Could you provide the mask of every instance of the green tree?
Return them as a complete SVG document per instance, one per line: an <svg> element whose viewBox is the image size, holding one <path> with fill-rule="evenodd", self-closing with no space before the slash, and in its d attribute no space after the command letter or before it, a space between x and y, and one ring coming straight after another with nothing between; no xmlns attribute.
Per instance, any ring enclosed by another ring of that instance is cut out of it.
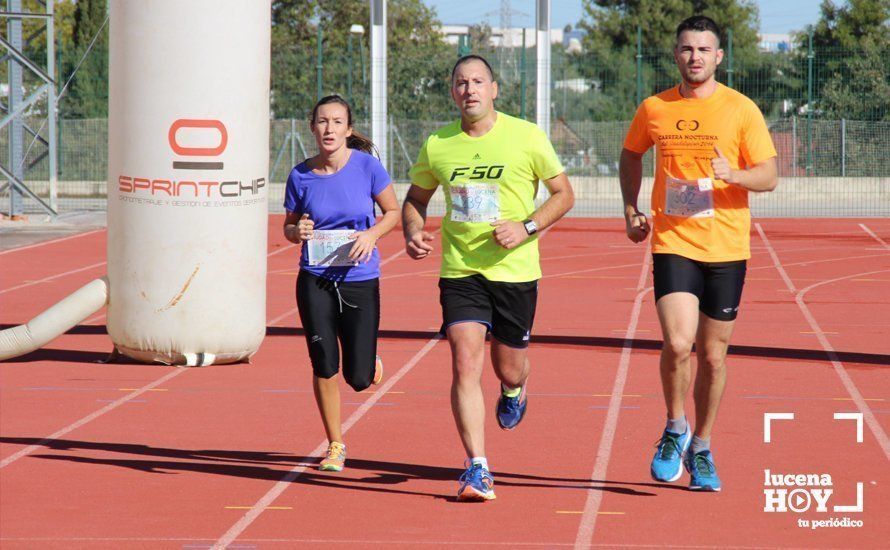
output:
<svg viewBox="0 0 890 550"><path fill-rule="evenodd" d="M822 61L824 68L820 73L829 75L826 79L816 82L816 97L821 99L814 108L824 116L831 118L845 118L855 120L890 120L890 110L887 99L890 95L890 15L890 3L886 0L852 0L839 7L829 0L823 0L821 7L821 17L817 24L796 36L802 56L807 50L808 33L812 32L814 49L817 60Z"/></svg>
<svg viewBox="0 0 890 550"><path fill-rule="evenodd" d="M491 26L486 22L468 26L469 44L472 52L483 57L491 57L495 52L491 44L493 32Z"/></svg>
<svg viewBox="0 0 890 550"><path fill-rule="evenodd" d="M23 53L46 72L46 23L43 18L22 18ZM54 11L55 41L57 56L61 44L70 44L73 26L73 16L75 5L72 0L56 0ZM22 12L43 14L46 10L44 3L39 0L22 0ZM24 72L25 86L29 93L43 84L43 80L35 80L27 69ZM7 63L1 63L0 68L0 81L6 82L8 67ZM61 78L57 65L57 78ZM2 24L5 31L6 25L5 19Z"/></svg>
<svg viewBox="0 0 890 550"><path fill-rule="evenodd" d="M889 42L890 38L890 5L887 0L850 0L838 7L830 0L823 0L821 4L821 18L811 29L796 36L800 46L805 49L809 30L813 33L813 43L815 48L838 48L850 50L857 50L861 48L864 41Z"/></svg>
<svg viewBox="0 0 890 550"><path fill-rule="evenodd" d="M630 119L636 107L636 70L637 28L642 28L643 70L643 98L676 84L678 78L671 53L675 40L676 27L683 19L696 14L712 17L724 31L732 28L734 61L739 67L750 66L759 55L757 48L758 11L752 0L675 0L668 2L653 0L584 0L584 16L578 27L588 31L584 40L584 54L577 57L581 73L593 82L602 97L589 99L589 116L596 120ZM722 79L728 60L725 60L718 77ZM722 46L726 48L726 36Z"/></svg>
<svg viewBox="0 0 890 550"><path fill-rule="evenodd" d="M323 94L337 93L347 97L349 74L351 68L354 113L359 120L367 119L370 107L370 35L368 2L361 0L276 0L273 4L272 57L272 110L276 118L307 118L316 98L317 29L320 23L323 39ZM443 40L437 29L439 24L434 11L419 0L390 0L387 7L388 65L388 85L389 112L396 118L426 118L450 112L448 94L448 72L455 53ZM364 34L352 36L353 49L350 63L349 49L350 29L355 23L364 26Z"/></svg>
<svg viewBox="0 0 890 550"><path fill-rule="evenodd" d="M73 42L74 38L74 15L76 8L76 3L72 0L56 0L54 7L55 18L54 23L55 29L57 50L66 46L70 46Z"/></svg>
<svg viewBox="0 0 890 550"><path fill-rule="evenodd" d="M822 91L821 107L827 117L835 119L845 118L854 120L873 121L877 120L890 121L890 109L888 103L890 96L890 68L887 61L890 56L890 46L886 42L882 44L875 40L870 40L863 43L861 53L843 58L840 64L840 70L831 76Z"/></svg>
<svg viewBox="0 0 890 550"><path fill-rule="evenodd" d="M271 109L273 118L303 118L315 97L314 48L317 25L311 22L318 8L317 2L310 0L278 0L272 3L271 56Z"/></svg>
<svg viewBox="0 0 890 550"><path fill-rule="evenodd" d="M77 0L74 12L71 47L63 51L62 64L62 78L69 78L80 60L84 59L73 78L66 95L60 103L60 108L63 118L99 118L107 116L108 98L108 25L103 25L106 18L106 0ZM88 49L95 36L97 40L88 54Z"/></svg>

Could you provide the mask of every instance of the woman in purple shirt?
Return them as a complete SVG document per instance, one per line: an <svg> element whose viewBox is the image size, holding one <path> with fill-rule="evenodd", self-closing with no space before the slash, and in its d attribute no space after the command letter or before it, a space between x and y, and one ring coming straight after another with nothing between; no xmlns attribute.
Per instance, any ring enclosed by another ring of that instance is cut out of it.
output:
<svg viewBox="0 0 890 550"><path fill-rule="evenodd" d="M343 351L343 370L346 381L355 391L361 391L383 379L382 363L376 353L380 311L379 284L380 257L375 242L395 226L399 217L397 200L386 170L372 153L374 147L371 141L354 130L351 108L340 96L323 97L313 108L310 124L320 153L295 167L287 179L284 206L287 212L284 224L284 235L290 241L302 245L297 290L297 301L313 369L313 388L329 443L326 456L320 463L321 470L342 471L346 456L346 447L342 437L338 377L340 358L338 339ZM383 212L382 220L376 222L374 202Z"/></svg>

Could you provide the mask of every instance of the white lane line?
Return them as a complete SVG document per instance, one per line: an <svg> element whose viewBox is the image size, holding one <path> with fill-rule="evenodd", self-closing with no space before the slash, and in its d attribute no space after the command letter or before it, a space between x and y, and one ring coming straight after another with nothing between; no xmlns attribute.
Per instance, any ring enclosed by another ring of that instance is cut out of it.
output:
<svg viewBox="0 0 890 550"><path fill-rule="evenodd" d="M879 270L870 272L858 273L816 283L805 288L795 295L795 301L826 352L838 377L861 413L884 453L886 458L890 462L890 441L868 404L847 372L826 335L818 323L804 300L806 293L815 288L825 285L845 280L872 274L890 272L890 270ZM759 223L757 223L756 227L762 239L770 249L777 269L783 270L778 258ZM791 290L794 286L789 282L785 282Z"/></svg>
<svg viewBox="0 0 890 550"><path fill-rule="evenodd" d="M886 273L890 270L881 270L854 274L816 283L805 288L798 293L795 300L827 354L836 373L874 435L883 451L888 461L890 461L890 440L878 421L868 404L840 361L835 350L803 299L806 293L817 287L857 277L879 273Z"/></svg>
<svg viewBox="0 0 890 550"><path fill-rule="evenodd" d="M287 245L272 252L268 253L267 258L271 257L284 252L293 248L297 246L296 245L292 243L288 245Z"/></svg>
<svg viewBox="0 0 890 550"><path fill-rule="evenodd" d="M30 454L43 447L48 443L59 438L97 418L98 418L146 392L162 384L184 372L187 368L177 368L177 369L154 381L138 389L94 412L42 439L37 443L24 448L10 456L0 461L0 469L5 467L21 458Z"/></svg>
<svg viewBox="0 0 890 550"><path fill-rule="evenodd" d="M34 244L14 248L2 251L0 251L0 255L2 255L26 250L60 242L70 240L104 231L105 229L94 230L85 232L74 235L49 240Z"/></svg>
<svg viewBox="0 0 890 550"><path fill-rule="evenodd" d="M807 266L817 264L868 258L883 258L887 256L884 254L870 254L868 255L863 255L839 257L817 260L808 260L782 264L786 267L797 266ZM748 271L767 269L771 269L775 266L765 265L761 265L759 266L749 267Z"/></svg>
<svg viewBox="0 0 890 550"><path fill-rule="evenodd" d="M877 235L869 228L860 222L859 226L868 234L882 245L885 249L890 250L890 244L887 243Z"/></svg>
<svg viewBox="0 0 890 550"><path fill-rule="evenodd" d="M107 264L103 261L98 263L83 267L61 273L38 280L32 281L15 286L6 289L0 290L0 294L2 294L16 290L51 281L69 275L89 270Z"/></svg>
<svg viewBox="0 0 890 550"><path fill-rule="evenodd" d="M307 464L300 464L293 468L282 478L247 512L213 545L213 549L223 549L235 541L240 534L246 529L306 470ZM441 335L437 335L432 338L397 372L362 404L344 423L341 431L346 434L371 408L381 398L423 358L441 339ZM327 441L323 440L309 455L318 457L327 447Z"/></svg>
<svg viewBox="0 0 890 550"><path fill-rule="evenodd" d="M775 250L766 236L762 228L760 223L755 223L755 226L769 253L774 265L788 288L793 295L797 290L786 271L779 260Z"/></svg>
<svg viewBox="0 0 890 550"><path fill-rule="evenodd" d="M109 412L146 392L151 390L187 370L186 368L177 368L177 369L115 401L85 417L40 440L37 444L26 447L6 458L0 461L0 469L37 450L47 443L64 435ZM89 319L87 322L100 319L105 314ZM281 250L271 253L272 255Z"/></svg>
<svg viewBox="0 0 890 550"><path fill-rule="evenodd" d="M626 268L631 267L636 267L640 262L634 262L634 263L609 266L594 268L573 271L546 275L547 278L552 278L592 272ZM647 262L650 260L644 260Z"/></svg>
<svg viewBox="0 0 890 550"><path fill-rule="evenodd" d="M649 270L651 257L647 246L641 271L636 289L637 293L626 332L620 359L608 407L606 419L596 457L591 480L605 480L617 426L625 384L627 379L631 354L635 337L643 300L652 288L644 287ZM589 549L591 545L599 509L603 496L603 489L591 489L588 493L576 538L574 548L579 549Z"/></svg>

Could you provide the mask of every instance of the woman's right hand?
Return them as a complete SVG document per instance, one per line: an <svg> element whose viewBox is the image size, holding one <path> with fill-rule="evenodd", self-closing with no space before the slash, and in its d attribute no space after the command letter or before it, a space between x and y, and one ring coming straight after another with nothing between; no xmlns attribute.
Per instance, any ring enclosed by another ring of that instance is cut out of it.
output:
<svg viewBox="0 0 890 550"><path fill-rule="evenodd" d="M304 213L301 217L297 224L297 233L301 241L305 241L309 240L313 237L314 221L309 218L309 215Z"/></svg>

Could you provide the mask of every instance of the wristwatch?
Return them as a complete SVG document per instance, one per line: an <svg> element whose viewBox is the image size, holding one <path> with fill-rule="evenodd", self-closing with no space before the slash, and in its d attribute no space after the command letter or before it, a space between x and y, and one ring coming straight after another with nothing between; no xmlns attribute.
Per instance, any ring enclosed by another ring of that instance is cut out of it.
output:
<svg viewBox="0 0 890 550"><path fill-rule="evenodd" d="M528 235L534 235L538 230L537 224L531 219L528 219L522 222Z"/></svg>

